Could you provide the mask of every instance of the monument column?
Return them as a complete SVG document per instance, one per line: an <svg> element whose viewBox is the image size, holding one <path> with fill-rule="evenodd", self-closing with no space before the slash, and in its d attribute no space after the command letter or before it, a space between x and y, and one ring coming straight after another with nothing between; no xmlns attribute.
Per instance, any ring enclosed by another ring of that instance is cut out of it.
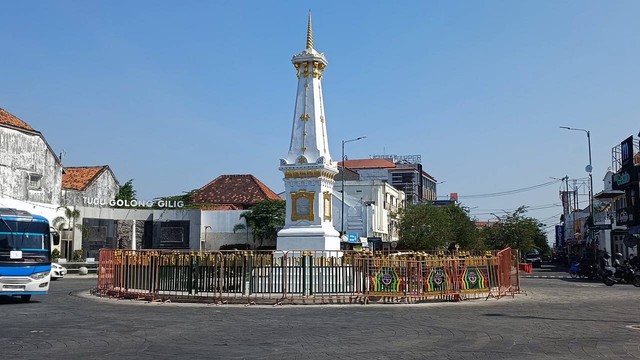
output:
<svg viewBox="0 0 640 360"><path fill-rule="evenodd" d="M324 54L317 52L313 46L313 39L311 14L309 12L306 48L300 53L293 57L292 62L297 72L298 83L290 145L287 156L280 160L279 170L283 172L286 196L286 215L284 228L278 232L277 250L340 250L340 238L332 223L332 192L334 184L334 178L338 172L337 164L332 161L329 151L321 82L327 63Z"/></svg>

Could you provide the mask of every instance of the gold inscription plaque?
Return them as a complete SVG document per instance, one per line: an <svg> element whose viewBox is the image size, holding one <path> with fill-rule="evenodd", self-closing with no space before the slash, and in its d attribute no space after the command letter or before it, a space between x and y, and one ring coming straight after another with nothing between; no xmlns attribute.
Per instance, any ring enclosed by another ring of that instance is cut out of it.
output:
<svg viewBox="0 0 640 360"><path fill-rule="evenodd" d="M299 191L291 193L292 208L291 219L293 221L305 220L312 221L314 220L314 202L315 192L307 192L303 189Z"/></svg>
<svg viewBox="0 0 640 360"><path fill-rule="evenodd" d="M332 197L330 192L324 192L323 195L323 205L324 207L323 212L323 216L324 220L332 221L331 220L331 216L332 208L331 201Z"/></svg>

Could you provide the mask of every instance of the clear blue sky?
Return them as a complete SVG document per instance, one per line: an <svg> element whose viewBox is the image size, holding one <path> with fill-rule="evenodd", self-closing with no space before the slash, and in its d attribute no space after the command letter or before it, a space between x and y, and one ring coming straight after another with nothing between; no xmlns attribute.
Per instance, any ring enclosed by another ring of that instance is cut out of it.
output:
<svg viewBox="0 0 640 360"><path fill-rule="evenodd" d="M550 177L584 177L588 159L586 134L558 129L563 125L591 130L596 193L602 189L602 177L611 163L611 147L640 130L640 1L549 1L476 1L356 2L320 1L285 2L143 1L73 1L5 2L0 16L0 105L42 132L56 152L65 151L65 166L110 165L121 183L132 178L140 199L176 194L200 187L221 174L253 174L278 193L284 189L278 161L288 150L297 79L290 58L304 48L308 8L313 10L315 47L330 61L323 80L330 145L334 160L340 158L340 140L366 135L368 139L347 145L348 158L365 158L372 154L421 154L425 170L444 183L439 186L439 195L456 192L479 220L522 205L548 207L527 213L552 225L561 213L558 194L559 184L503 197L464 199L464 195L482 194L517 189L547 182Z"/></svg>

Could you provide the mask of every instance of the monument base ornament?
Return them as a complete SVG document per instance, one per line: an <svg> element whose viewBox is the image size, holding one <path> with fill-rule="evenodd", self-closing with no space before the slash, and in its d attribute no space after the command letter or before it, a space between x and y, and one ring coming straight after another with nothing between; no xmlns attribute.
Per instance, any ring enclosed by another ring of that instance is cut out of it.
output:
<svg viewBox="0 0 640 360"><path fill-rule="evenodd" d="M332 196L335 176L338 172L337 165L333 162L329 153L326 120L323 101L321 81L327 62L323 54L316 51L313 46L311 14L309 14L306 49L292 58L298 82L290 146L287 156L281 160L279 169L284 174L286 209L285 225L278 233L276 250L293 250L340 251L340 235L332 224Z"/></svg>

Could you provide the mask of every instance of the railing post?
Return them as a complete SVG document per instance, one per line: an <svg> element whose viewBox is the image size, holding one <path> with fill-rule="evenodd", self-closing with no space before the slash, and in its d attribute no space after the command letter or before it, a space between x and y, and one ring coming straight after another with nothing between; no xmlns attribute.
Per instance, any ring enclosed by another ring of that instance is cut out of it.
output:
<svg viewBox="0 0 640 360"><path fill-rule="evenodd" d="M302 251L304 252L301 252L301 270L302 276L301 280L302 284L302 290L303 296L308 296L307 279L307 260L306 251Z"/></svg>
<svg viewBox="0 0 640 360"><path fill-rule="evenodd" d="M251 293L250 285L252 266L252 253L248 252L243 253L244 258L243 265L244 265L243 278L243 295L248 297Z"/></svg>

